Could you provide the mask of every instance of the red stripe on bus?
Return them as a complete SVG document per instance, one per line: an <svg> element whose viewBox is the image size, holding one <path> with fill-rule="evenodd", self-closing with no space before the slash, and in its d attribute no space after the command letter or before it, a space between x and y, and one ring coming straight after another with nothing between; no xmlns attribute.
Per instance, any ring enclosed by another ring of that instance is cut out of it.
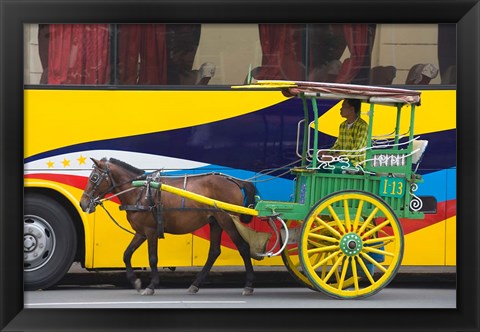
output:
<svg viewBox="0 0 480 332"><path fill-rule="evenodd" d="M400 221L405 235L433 225L439 222L441 222L456 215L456 199L446 201L437 203L437 214L425 214L424 219L401 219ZM35 174L26 174L24 178L31 178L40 179L58 182L67 185L83 190L87 184L88 178L83 176L54 174L39 173ZM265 232L272 232L268 224L254 217L254 220L250 223L250 227L254 226L254 230ZM195 234L194 235L204 239L209 240L209 226L207 225L192 233ZM225 232L222 233L222 245L235 250L236 247ZM273 245L275 241L275 236L272 236L269 245ZM120 203L117 197L111 200L119 205Z"/></svg>

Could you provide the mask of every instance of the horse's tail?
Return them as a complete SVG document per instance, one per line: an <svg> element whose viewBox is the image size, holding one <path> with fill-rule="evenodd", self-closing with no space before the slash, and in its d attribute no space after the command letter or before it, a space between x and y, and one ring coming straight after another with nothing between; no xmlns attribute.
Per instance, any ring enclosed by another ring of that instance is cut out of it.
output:
<svg viewBox="0 0 480 332"><path fill-rule="evenodd" d="M257 192L256 188L252 182L246 181L241 180L228 177L228 179L238 185L239 188L243 191L245 199L244 200L244 206L247 207L253 208L255 204L255 196ZM253 217L252 215L242 214L240 216L240 220L244 223L250 223Z"/></svg>

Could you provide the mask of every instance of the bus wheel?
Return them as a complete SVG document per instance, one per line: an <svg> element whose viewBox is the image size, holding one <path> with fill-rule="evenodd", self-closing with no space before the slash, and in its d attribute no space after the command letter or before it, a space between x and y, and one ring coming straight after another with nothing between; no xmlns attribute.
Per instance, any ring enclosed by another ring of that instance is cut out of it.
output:
<svg viewBox="0 0 480 332"><path fill-rule="evenodd" d="M26 290L32 290L48 288L54 285L64 276L71 266L76 253L77 243L77 237L75 228L71 217L61 204L45 196L36 194L26 194L24 204L24 285Z"/></svg>

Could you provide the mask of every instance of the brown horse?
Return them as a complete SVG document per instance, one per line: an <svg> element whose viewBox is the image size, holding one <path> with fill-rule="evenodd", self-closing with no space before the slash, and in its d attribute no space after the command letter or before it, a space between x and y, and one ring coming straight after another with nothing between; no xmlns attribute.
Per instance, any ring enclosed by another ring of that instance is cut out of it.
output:
<svg viewBox="0 0 480 332"><path fill-rule="evenodd" d="M144 171L118 160L104 158L100 160L92 159L94 163L92 172L79 204L83 211L89 213L94 212L96 207L107 194L111 193L117 196L121 203L121 209L126 210L127 218L135 233L133 239L124 252L127 278L137 291L141 291L141 281L136 277L131 265L131 258L136 249L146 240L148 244L148 252L151 271L151 282L141 295L152 295L159 281L157 250L158 238L163 236L163 232L173 234L188 234L207 224L210 226L210 246L207 260L203 268L189 288L188 292L194 294L198 292L200 286L208 274L221 251L221 235L224 230L236 246L244 262L246 271L246 282L243 295L251 295L253 291L254 274L251 260L249 244L241 237L229 213L179 196L145 187L132 187L132 180L145 179L151 179L153 174L147 175ZM256 191L254 185L249 182L214 173L185 177L160 177L159 171L155 176L155 181L163 183L214 199L237 205L243 205L248 206L253 204ZM239 218L245 223L249 223L252 217L243 215Z"/></svg>

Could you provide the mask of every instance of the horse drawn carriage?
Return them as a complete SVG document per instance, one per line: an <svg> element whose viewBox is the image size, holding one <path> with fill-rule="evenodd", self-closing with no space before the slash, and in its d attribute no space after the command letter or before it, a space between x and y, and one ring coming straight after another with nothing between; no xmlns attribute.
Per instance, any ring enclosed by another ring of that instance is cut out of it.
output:
<svg viewBox="0 0 480 332"><path fill-rule="evenodd" d="M162 237L163 233L184 234L210 223L211 244L206 265L189 288L189 293L196 293L220 252L220 234L225 230L237 247L244 261L247 274L244 295L253 293L253 270L250 259L281 255L287 269L297 281L306 286L336 298L350 299L368 297L380 291L394 278L401 264L404 248L404 238L399 218L423 219L422 200L414 194L422 178L415 172L427 143L414 136L415 109L420 103L420 92L401 89L341 84L277 81L259 81L252 84L233 88L281 90L285 95L302 100L304 117L298 124L297 153L301 161L289 171L296 178L292 202L262 200L255 193L250 182L219 174L206 174L189 177L186 187L187 178L165 178L158 172L148 174L116 160L94 160L94 167L80 204L84 211L93 212L109 192L119 199L135 234L124 255L128 278L137 290L142 289L139 280L134 276L130 263L131 255L144 241L148 240L152 281L142 294L152 294L158 282L157 259L156 254L158 237ZM323 99L341 100L347 98L361 100L362 104L369 104L367 147L356 151L337 151L336 157L327 161L321 157L326 150L319 147L319 114L317 101ZM378 136L372 135L376 112L391 108L396 114L393 132ZM269 223L277 240L271 249L266 249L266 241L271 236L246 228L240 220L248 223L250 215ZM355 165L349 163L349 156L364 154L365 160ZM401 123L405 122L405 107L408 115L407 132L401 133Z"/></svg>

